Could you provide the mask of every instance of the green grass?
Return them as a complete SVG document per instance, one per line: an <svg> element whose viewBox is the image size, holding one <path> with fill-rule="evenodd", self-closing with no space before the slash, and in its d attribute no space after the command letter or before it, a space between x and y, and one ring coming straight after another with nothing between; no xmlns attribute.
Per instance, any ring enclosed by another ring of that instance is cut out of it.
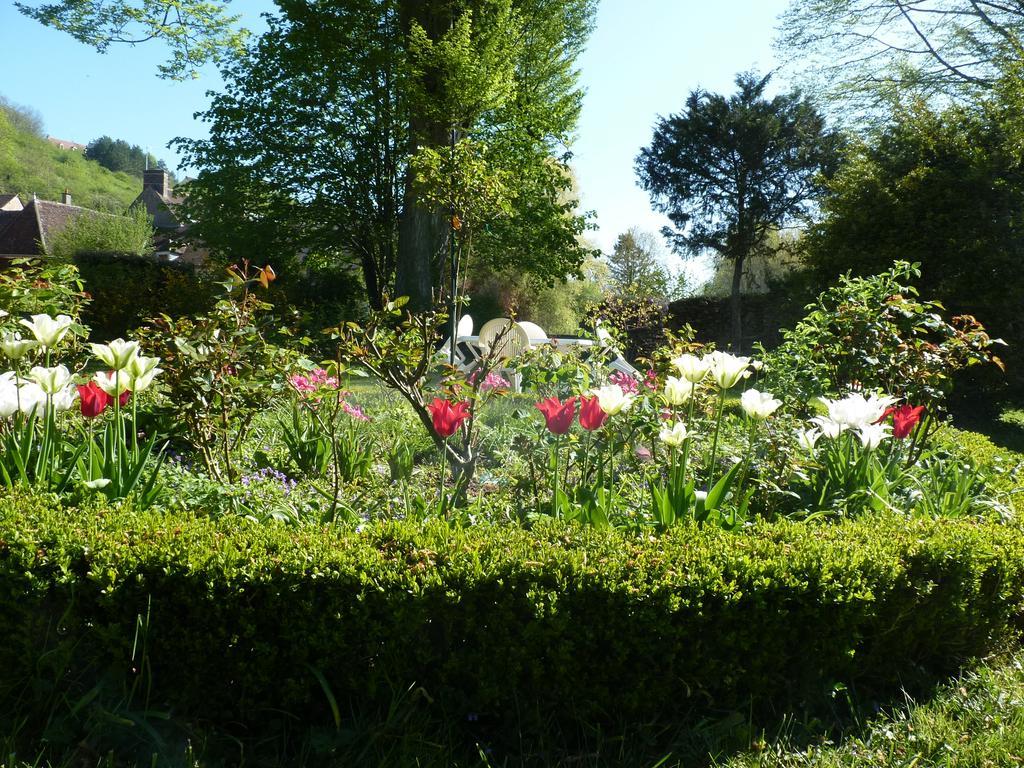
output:
<svg viewBox="0 0 1024 768"><path fill-rule="evenodd" d="M59 201L65 189L70 190L74 204L93 209L122 213L141 191L141 180L124 173L113 173L92 160L87 160L78 152L62 150L39 137L12 127L4 114L0 113L0 193L18 193L25 202L34 194L43 200Z"/></svg>

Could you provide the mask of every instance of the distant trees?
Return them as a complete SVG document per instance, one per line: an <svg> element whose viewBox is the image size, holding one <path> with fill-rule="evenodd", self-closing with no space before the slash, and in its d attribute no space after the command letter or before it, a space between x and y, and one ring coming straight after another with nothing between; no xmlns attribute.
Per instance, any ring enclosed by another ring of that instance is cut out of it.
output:
<svg viewBox="0 0 1024 768"><path fill-rule="evenodd" d="M653 298L662 300L666 298L669 292L670 277L663 261L662 250L656 236L633 227L618 236L612 252L607 256L613 292L623 298Z"/></svg>
<svg viewBox="0 0 1024 768"><path fill-rule="evenodd" d="M33 108L17 104L0 95L0 110L3 114L10 129L21 132L30 134L40 138L44 137L43 119L40 113Z"/></svg>
<svg viewBox="0 0 1024 768"><path fill-rule="evenodd" d="M121 139L116 140L105 135L88 143L85 153L86 158L96 161L102 166L114 172L122 172L141 177L145 168L166 168L165 163L136 145L132 145Z"/></svg>
<svg viewBox="0 0 1024 768"><path fill-rule="evenodd" d="M769 98L765 94L770 78L744 74L737 77L738 93L728 97L697 90L690 93L683 112L658 121L650 147L643 148L635 163L642 187L649 192L654 208L668 215L673 225L662 231L680 254L694 256L710 252L732 264L730 308L733 342L738 348L742 343L740 288L747 260L765 242L767 234L802 220L821 189L823 176L834 169L840 138L826 128L824 117L797 91Z"/></svg>

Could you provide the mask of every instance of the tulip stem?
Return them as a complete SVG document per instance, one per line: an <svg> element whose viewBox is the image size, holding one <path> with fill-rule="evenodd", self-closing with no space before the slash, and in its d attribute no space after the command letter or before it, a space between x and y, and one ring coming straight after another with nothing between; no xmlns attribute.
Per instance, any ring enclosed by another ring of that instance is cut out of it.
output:
<svg viewBox="0 0 1024 768"><path fill-rule="evenodd" d="M442 518L447 518L447 495L444 489L447 464L447 438L442 439L442 453L439 480L440 510Z"/></svg>
<svg viewBox="0 0 1024 768"><path fill-rule="evenodd" d="M559 484L559 461L560 435L556 435L554 443L552 494L552 500L551 513L553 517L557 516L559 508L558 502Z"/></svg>
<svg viewBox="0 0 1024 768"><path fill-rule="evenodd" d="M719 395L719 402L717 412L716 426L713 441L712 451L708 468L708 479L706 491L710 492L716 469L716 463L720 434L720 430L724 412L725 396L725 390L720 388Z"/></svg>

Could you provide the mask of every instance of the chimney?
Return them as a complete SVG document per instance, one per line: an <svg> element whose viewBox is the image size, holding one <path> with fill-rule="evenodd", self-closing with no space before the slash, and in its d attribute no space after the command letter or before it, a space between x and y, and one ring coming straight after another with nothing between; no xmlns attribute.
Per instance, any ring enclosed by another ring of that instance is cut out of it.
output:
<svg viewBox="0 0 1024 768"><path fill-rule="evenodd" d="M72 198L69 189L66 188L63 194L62 193L62 198L61 202L65 205L72 205Z"/></svg>
<svg viewBox="0 0 1024 768"><path fill-rule="evenodd" d="M169 174L163 169L158 168L154 169L145 170L143 176L143 189L150 188L154 189L161 197L169 197L171 191L169 181Z"/></svg>

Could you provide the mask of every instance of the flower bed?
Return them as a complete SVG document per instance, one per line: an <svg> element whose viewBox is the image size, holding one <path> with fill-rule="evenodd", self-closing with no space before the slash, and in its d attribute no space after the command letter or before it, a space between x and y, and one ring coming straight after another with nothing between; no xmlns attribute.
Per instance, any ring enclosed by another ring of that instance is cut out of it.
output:
<svg viewBox="0 0 1024 768"><path fill-rule="evenodd" d="M463 719L471 713L520 721L535 717L599 723L609 718L686 717L712 706L717 710L818 700L838 683L886 687L904 682L917 671L940 672L991 649L1016 628L1024 594L1024 539L1017 527L964 520L910 520L897 515L867 516L830 525L758 522L740 534L684 523L658 538L546 521L529 530L515 527L452 528L440 522L370 524L362 530L271 527L232 517L216 520L107 508L64 510L37 497L15 495L0 501L0 615L7 636L0 650L0 708L13 705L31 733L57 700L78 701L98 685L102 696L135 697L134 706L217 723L244 722L249 730L286 712L310 723L331 724L328 689L343 716L357 708L386 706L409 687L420 688L449 718Z"/></svg>

